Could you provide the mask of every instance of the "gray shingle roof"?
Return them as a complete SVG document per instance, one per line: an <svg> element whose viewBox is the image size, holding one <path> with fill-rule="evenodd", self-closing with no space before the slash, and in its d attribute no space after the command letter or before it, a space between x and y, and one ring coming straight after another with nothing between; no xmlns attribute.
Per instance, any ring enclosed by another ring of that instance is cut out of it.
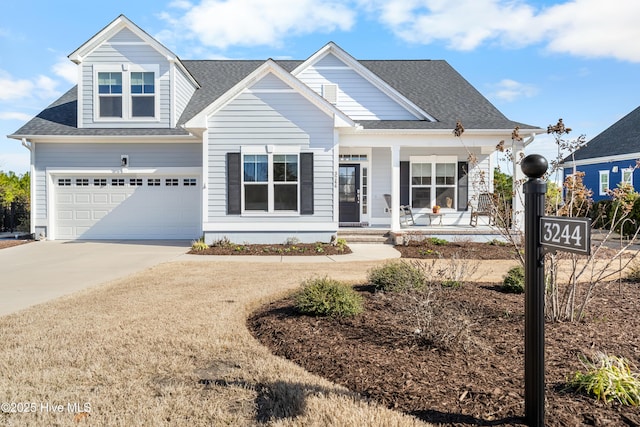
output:
<svg viewBox="0 0 640 427"><path fill-rule="evenodd" d="M367 129L453 129L457 120L461 120L466 129L510 129L518 125L523 129L534 129L538 127L515 122L508 119L444 60L364 60L359 62L408 99L435 118L438 122L420 121L362 121L358 123ZM184 65L201 86L194 94L178 121L179 126L185 123L263 64L263 60L184 60ZM176 135L189 134L179 127L172 129L97 129L77 128L77 87L74 87L14 133L13 137L31 135L115 135ZM275 62L290 72L304 61L285 60Z"/></svg>
<svg viewBox="0 0 640 427"><path fill-rule="evenodd" d="M640 152L640 106L634 110L589 141L586 146L575 152L575 160L580 160L621 155ZM571 161L571 155L564 160Z"/></svg>

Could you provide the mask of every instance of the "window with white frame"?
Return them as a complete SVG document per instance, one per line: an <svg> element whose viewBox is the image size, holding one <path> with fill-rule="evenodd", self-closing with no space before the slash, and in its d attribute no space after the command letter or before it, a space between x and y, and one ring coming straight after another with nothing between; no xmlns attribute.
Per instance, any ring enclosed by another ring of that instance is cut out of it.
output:
<svg viewBox="0 0 640 427"><path fill-rule="evenodd" d="M633 185L633 168L624 168L626 169L622 169L622 176L621 183L626 184Z"/></svg>
<svg viewBox="0 0 640 427"><path fill-rule="evenodd" d="M609 186L609 173L608 169L603 171L599 171L599 195L607 195L607 193L610 187Z"/></svg>
<svg viewBox="0 0 640 427"><path fill-rule="evenodd" d="M265 212L298 211L299 158L298 154L243 154L243 169L244 211L248 212L257 211Z"/></svg>
<svg viewBox="0 0 640 427"><path fill-rule="evenodd" d="M431 156L426 157L412 157L411 162L411 205L414 209L429 208L435 205L443 207L456 209L456 179L457 161L456 157Z"/></svg>
<svg viewBox="0 0 640 427"><path fill-rule="evenodd" d="M105 65L96 67L95 77L97 94L94 106L96 120L113 120L117 119L132 120L144 120L155 119L158 115L158 102L156 91L159 68L154 65L133 65L126 67L119 65Z"/></svg>
<svg viewBox="0 0 640 427"><path fill-rule="evenodd" d="M104 118L123 118L123 97L122 74L121 72L98 72L98 87L99 101L98 105L99 111L99 117Z"/></svg>
<svg viewBox="0 0 640 427"><path fill-rule="evenodd" d="M131 113L132 117L155 117L155 78L153 72L131 72Z"/></svg>

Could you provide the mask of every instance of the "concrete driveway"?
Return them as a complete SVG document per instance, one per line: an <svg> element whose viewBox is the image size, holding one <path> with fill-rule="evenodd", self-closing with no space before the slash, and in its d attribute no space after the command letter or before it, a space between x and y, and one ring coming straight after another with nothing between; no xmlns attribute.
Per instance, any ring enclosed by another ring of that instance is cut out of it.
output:
<svg viewBox="0 0 640 427"><path fill-rule="evenodd" d="M43 302L125 276L163 262L175 260L189 250L191 243L186 241L40 241L0 250L0 317Z"/></svg>

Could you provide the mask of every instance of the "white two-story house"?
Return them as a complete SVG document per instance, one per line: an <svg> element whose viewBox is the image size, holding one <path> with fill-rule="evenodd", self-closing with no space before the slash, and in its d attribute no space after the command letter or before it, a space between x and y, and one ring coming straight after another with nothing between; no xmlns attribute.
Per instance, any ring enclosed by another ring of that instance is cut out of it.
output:
<svg viewBox="0 0 640 427"><path fill-rule="evenodd" d="M225 237L233 241L280 243L292 236L304 242L329 241L341 226L380 226L400 230L398 209L388 209L383 195L390 194L393 205L411 205L415 214L428 211L437 204L443 207L445 224L469 224L468 202L477 190L468 177L483 171L489 177L493 169L492 154L498 141L510 138L516 125L524 137L541 129L509 120L443 60L357 60L331 42L305 60L182 60L125 17L121 15L68 56L78 66L78 84L9 137L20 140L31 152L32 202L32 233L50 239L195 239L204 235L208 242ZM460 120L466 129L461 139L451 133Z"/></svg>

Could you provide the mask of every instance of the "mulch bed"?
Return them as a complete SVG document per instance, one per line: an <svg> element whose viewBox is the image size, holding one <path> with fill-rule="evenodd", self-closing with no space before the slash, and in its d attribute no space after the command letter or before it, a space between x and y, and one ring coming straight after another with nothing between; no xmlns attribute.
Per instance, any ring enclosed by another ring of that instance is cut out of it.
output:
<svg viewBox="0 0 640 427"><path fill-rule="evenodd" d="M279 244L228 244L220 246L212 246L206 249L198 251L192 250L188 252L189 254L204 255L251 255L268 256L272 255L293 256L327 256L349 254L352 250L346 246L339 246L322 243L318 243L308 244L300 243L291 245Z"/></svg>
<svg viewBox="0 0 640 427"><path fill-rule="evenodd" d="M448 259L454 256L460 259L488 260L493 259L517 259L517 253L515 249L512 245L495 241L493 242L474 242L470 241L458 242L447 242L443 240L435 239L427 239L419 242L413 241L406 245L397 245L393 247L401 253L402 258L433 259L441 258Z"/></svg>
<svg viewBox="0 0 640 427"><path fill-rule="evenodd" d="M276 354L291 360L313 373L345 386L378 403L416 416L428 422L457 426L523 425L524 405L524 295L502 294L494 283L467 283L462 288L443 291L438 300L455 316L464 315L467 321L465 340L448 345L440 345L416 334L416 321L403 294L374 292L371 286L356 287L365 299L365 313L351 319L318 318L297 314L291 298L278 301L262 308L247 321L254 336ZM640 288L639 284L623 283L623 292L619 293L618 282L599 287L585 322L546 324L546 426L640 426L640 408L603 403L566 389L566 378L579 369L585 371L578 356L591 356L597 351L624 357L640 368Z"/></svg>
<svg viewBox="0 0 640 427"><path fill-rule="evenodd" d="M3 239L1 240L0 241L0 249L2 249L20 245L31 242L33 242L33 240L27 239L28 240L22 239Z"/></svg>

